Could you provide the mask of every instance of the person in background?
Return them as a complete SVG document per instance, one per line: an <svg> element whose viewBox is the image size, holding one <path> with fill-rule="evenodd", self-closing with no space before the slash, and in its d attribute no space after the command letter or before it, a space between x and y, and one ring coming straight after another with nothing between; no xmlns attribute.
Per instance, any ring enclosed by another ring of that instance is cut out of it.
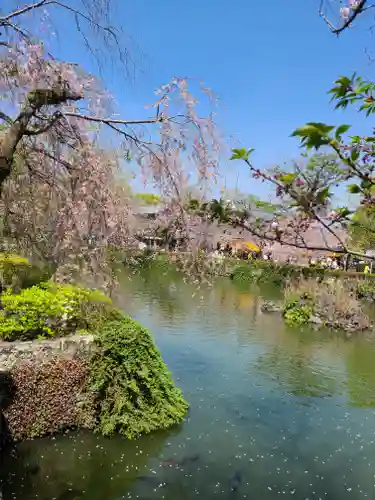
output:
<svg viewBox="0 0 375 500"><path fill-rule="evenodd" d="M370 267L368 263L367 262L364 268L364 274L369 274L370 272Z"/></svg>

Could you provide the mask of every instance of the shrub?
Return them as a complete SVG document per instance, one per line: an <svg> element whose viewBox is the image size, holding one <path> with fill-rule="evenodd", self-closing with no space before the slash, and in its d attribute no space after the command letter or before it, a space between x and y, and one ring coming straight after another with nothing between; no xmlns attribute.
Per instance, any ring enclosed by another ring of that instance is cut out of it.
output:
<svg viewBox="0 0 375 500"><path fill-rule="evenodd" d="M358 280L357 284L356 285L357 294L359 298L364 298L371 301L374 301L375 295L375 284L374 280L371 280L365 279L363 280Z"/></svg>
<svg viewBox="0 0 375 500"><path fill-rule="evenodd" d="M333 270L315 266L298 266L290 264L281 264L271 261L253 260L236 266L235 266L230 275L232 279L236 281L256 283L269 282L279 285L284 285L288 282L293 281L298 281L302 279L306 279L315 278L322 281L327 276L345 279L354 279L360 281L373 282L375 275L370 275L362 273L358 273L353 271ZM370 287L371 285L365 285Z"/></svg>
<svg viewBox="0 0 375 500"><path fill-rule="evenodd" d="M299 301L289 301L285 306L283 313L286 323L291 326L295 326L304 324L308 323L313 313L313 309L312 305L306 303L304 304Z"/></svg>
<svg viewBox="0 0 375 500"><path fill-rule="evenodd" d="M26 274L27 270L31 268L31 263L25 258L21 256L15 254L7 253L0 253L0 291L10 287L20 286L20 285Z"/></svg>
<svg viewBox="0 0 375 500"><path fill-rule="evenodd" d="M124 317L120 320L105 324L98 333L96 340L98 347L93 356L90 365L89 391L93 396L96 403L97 425L97 430L106 435L118 432L130 438L136 437L143 433L148 433L156 429L167 428L182 421L187 410L187 404L184 400L180 391L174 384L157 348L154 344L151 334L137 322L128 317Z"/></svg>
<svg viewBox="0 0 375 500"><path fill-rule="evenodd" d="M300 324L308 322L312 315L318 317L327 326L335 328L342 328L348 330L364 330L370 328L371 324L369 318L364 312L361 304L356 296L356 290L354 284L351 282L330 278L322 282L315 280L303 280L290 284L286 287L285 294L284 316L286 321L290 324Z"/></svg>
<svg viewBox="0 0 375 500"><path fill-rule="evenodd" d="M110 299L98 291L86 289L71 285L58 285L46 283L26 289L17 294L8 289L1 297L0 324L0 337L6 340L29 339L56 335L60 336L65 335L81 330L92 330L100 326L107 319L113 319L121 315L113 307Z"/></svg>
<svg viewBox="0 0 375 500"><path fill-rule="evenodd" d="M236 266L232 272L231 277L234 281L241 283L249 282L250 283L255 283L259 282L262 274L263 274L263 270L260 268L258 268L254 265L248 264L250 265L242 265Z"/></svg>
<svg viewBox="0 0 375 500"><path fill-rule="evenodd" d="M53 273L53 269L47 265L40 267L31 263L27 258L11 253L0 253L0 292L6 289L10 288L14 291L19 291L20 289L29 287L37 284L44 280L49 280Z"/></svg>
<svg viewBox="0 0 375 500"><path fill-rule="evenodd" d="M303 268L299 268L291 265L280 265L271 261L253 260L253 261L236 266L232 272L231 277L234 281L254 283L272 283L279 286L285 283L287 279L302 277Z"/></svg>

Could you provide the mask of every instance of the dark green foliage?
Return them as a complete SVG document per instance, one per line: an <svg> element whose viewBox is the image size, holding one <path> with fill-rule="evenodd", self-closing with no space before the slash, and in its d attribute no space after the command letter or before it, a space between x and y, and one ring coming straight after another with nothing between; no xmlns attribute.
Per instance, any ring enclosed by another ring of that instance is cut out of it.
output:
<svg viewBox="0 0 375 500"><path fill-rule="evenodd" d="M158 350L155 346L151 334L137 322L125 316L122 320L108 323L99 331L96 340L98 351L94 354L90 364L89 392L92 392L96 403L96 414L98 415L97 430L106 435L118 432L130 438L134 438L144 433L163 428L167 428L182 421L187 410L187 404L184 400L180 390L176 388Z"/></svg>
<svg viewBox="0 0 375 500"><path fill-rule="evenodd" d="M155 279L159 279L162 276L172 276L178 272L178 263L167 257L151 250L147 249L144 251L133 254L127 254L124 259L124 264L128 270L132 272L132 274L141 274L145 271L148 277L151 273Z"/></svg>
<svg viewBox="0 0 375 500"><path fill-rule="evenodd" d="M272 283L276 285L282 285L291 280L298 280L302 278L314 278L321 280L325 277L336 277L346 279L354 279L360 281L374 281L375 274L366 274L353 271L331 270L315 266L309 267L298 266L286 264L278 264L271 261L252 261L247 263L236 265L231 272L230 276L234 281L254 283Z"/></svg>
<svg viewBox="0 0 375 500"><path fill-rule="evenodd" d="M238 282L243 283L249 282L250 283L260 283L263 273L263 269L256 265L248 264L243 265L239 265L235 267L231 274L231 279Z"/></svg>

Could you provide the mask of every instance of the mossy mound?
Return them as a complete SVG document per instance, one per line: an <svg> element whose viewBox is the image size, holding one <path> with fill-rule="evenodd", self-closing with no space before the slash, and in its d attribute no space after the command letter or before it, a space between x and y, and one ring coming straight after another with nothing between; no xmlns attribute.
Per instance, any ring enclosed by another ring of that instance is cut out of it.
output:
<svg viewBox="0 0 375 500"><path fill-rule="evenodd" d="M2 367L2 373L9 373L15 389L12 399L5 410L13 436L17 439L37 437L71 428L87 427L107 435L118 432L130 438L159 429L164 429L182 421L187 411L187 404L174 384L149 331L114 307L110 299L97 290L91 290L68 284L60 285L49 282L27 288L17 292L9 286L0 296L0 340L6 340L5 353L6 357L10 345L28 340L34 341L35 347L27 361L19 354L13 354L17 358L13 368ZM70 354L64 351L66 342L59 339L69 336L71 342L77 343L74 337L83 338L76 333L91 334L90 348L85 351L76 350ZM47 337L56 341L52 356L43 351L43 358L35 354Z"/></svg>
<svg viewBox="0 0 375 500"><path fill-rule="evenodd" d="M61 432L67 429L85 428L107 435L119 433L130 439L155 430L165 429L183 421L188 407L180 391L175 385L149 331L128 316L122 316L120 320L111 321L102 326L94 337L94 343L90 350L72 359L56 356L40 363L40 359L22 361L14 366L10 373L13 389L12 397L4 411L13 438L17 440L28 439Z"/></svg>
<svg viewBox="0 0 375 500"><path fill-rule="evenodd" d="M176 387L158 349L155 345L149 331L129 317L125 317L120 320L108 323L99 331L96 340L98 349L94 354L90 362L90 373L88 387L90 401L94 400L95 410L97 417L96 429L106 436L117 432L130 438L159 429L164 429L182 421L186 413L188 406L183 397L180 390Z"/></svg>

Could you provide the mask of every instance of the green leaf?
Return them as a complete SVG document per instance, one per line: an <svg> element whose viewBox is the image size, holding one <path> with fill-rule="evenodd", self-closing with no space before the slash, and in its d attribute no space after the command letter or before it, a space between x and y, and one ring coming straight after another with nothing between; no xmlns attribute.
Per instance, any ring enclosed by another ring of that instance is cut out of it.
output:
<svg viewBox="0 0 375 500"><path fill-rule="evenodd" d="M323 202L324 201L329 197L331 193L330 192L329 187L327 187L323 189L317 194L317 199Z"/></svg>
<svg viewBox="0 0 375 500"><path fill-rule="evenodd" d="M291 135L293 137L300 137L302 146L304 146L308 149L314 148L318 150L321 146L329 144L332 139L328 134L336 127L317 122L310 122L305 125L296 129Z"/></svg>
<svg viewBox="0 0 375 500"><path fill-rule="evenodd" d="M351 126L349 125L344 124L337 127L335 135L336 140L340 140L342 135L343 134L349 130Z"/></svg>
<svg viewBox="0 0 375 500"><path fill-rule="evenodd" d="M351 212L347 207L340 207L342 208L338 208L336 211L340 216L341 218L345 218L352 213Z"/></svg>
<svg viewBox="0 0 375 500"><path fill-rule="evenodd" d="M371 189L373 185L373 183L369 180L362 180L361 185L362 189L367 190L367 189Z"/></svg>
<svg viewBox="0 0 375 500"><path fill-rule="evenodd" d="M255 151L255 149L251 149L247 150L245 148L241 148L239 149L232 149L232 155L230 159L230 160L234 160L241 159L247 161L251 153Z"/></svg>
<svg viewBox="0 0 375 500"><path fill-rule="evenodd" d="M294 182L297 177L297 174L291 173L283 175L279 179L279 181L283 183L283 184L290 185Z"/></svg>
<svg viewBox="0 0 375 500"><path fill-rule="evenodd" d="M360 193L360 187L356 184L350 184L352 185L348 185L347 190L348 188L348 192L352 194L356 194Z"/></svg>
<svg viewBox="0 0 375 500"><path fill-rule="evenodd" d="M360 154L357 150L353 150L351 153L351 159L353 162L357 161L357 158L358 160Z"/></svg>

